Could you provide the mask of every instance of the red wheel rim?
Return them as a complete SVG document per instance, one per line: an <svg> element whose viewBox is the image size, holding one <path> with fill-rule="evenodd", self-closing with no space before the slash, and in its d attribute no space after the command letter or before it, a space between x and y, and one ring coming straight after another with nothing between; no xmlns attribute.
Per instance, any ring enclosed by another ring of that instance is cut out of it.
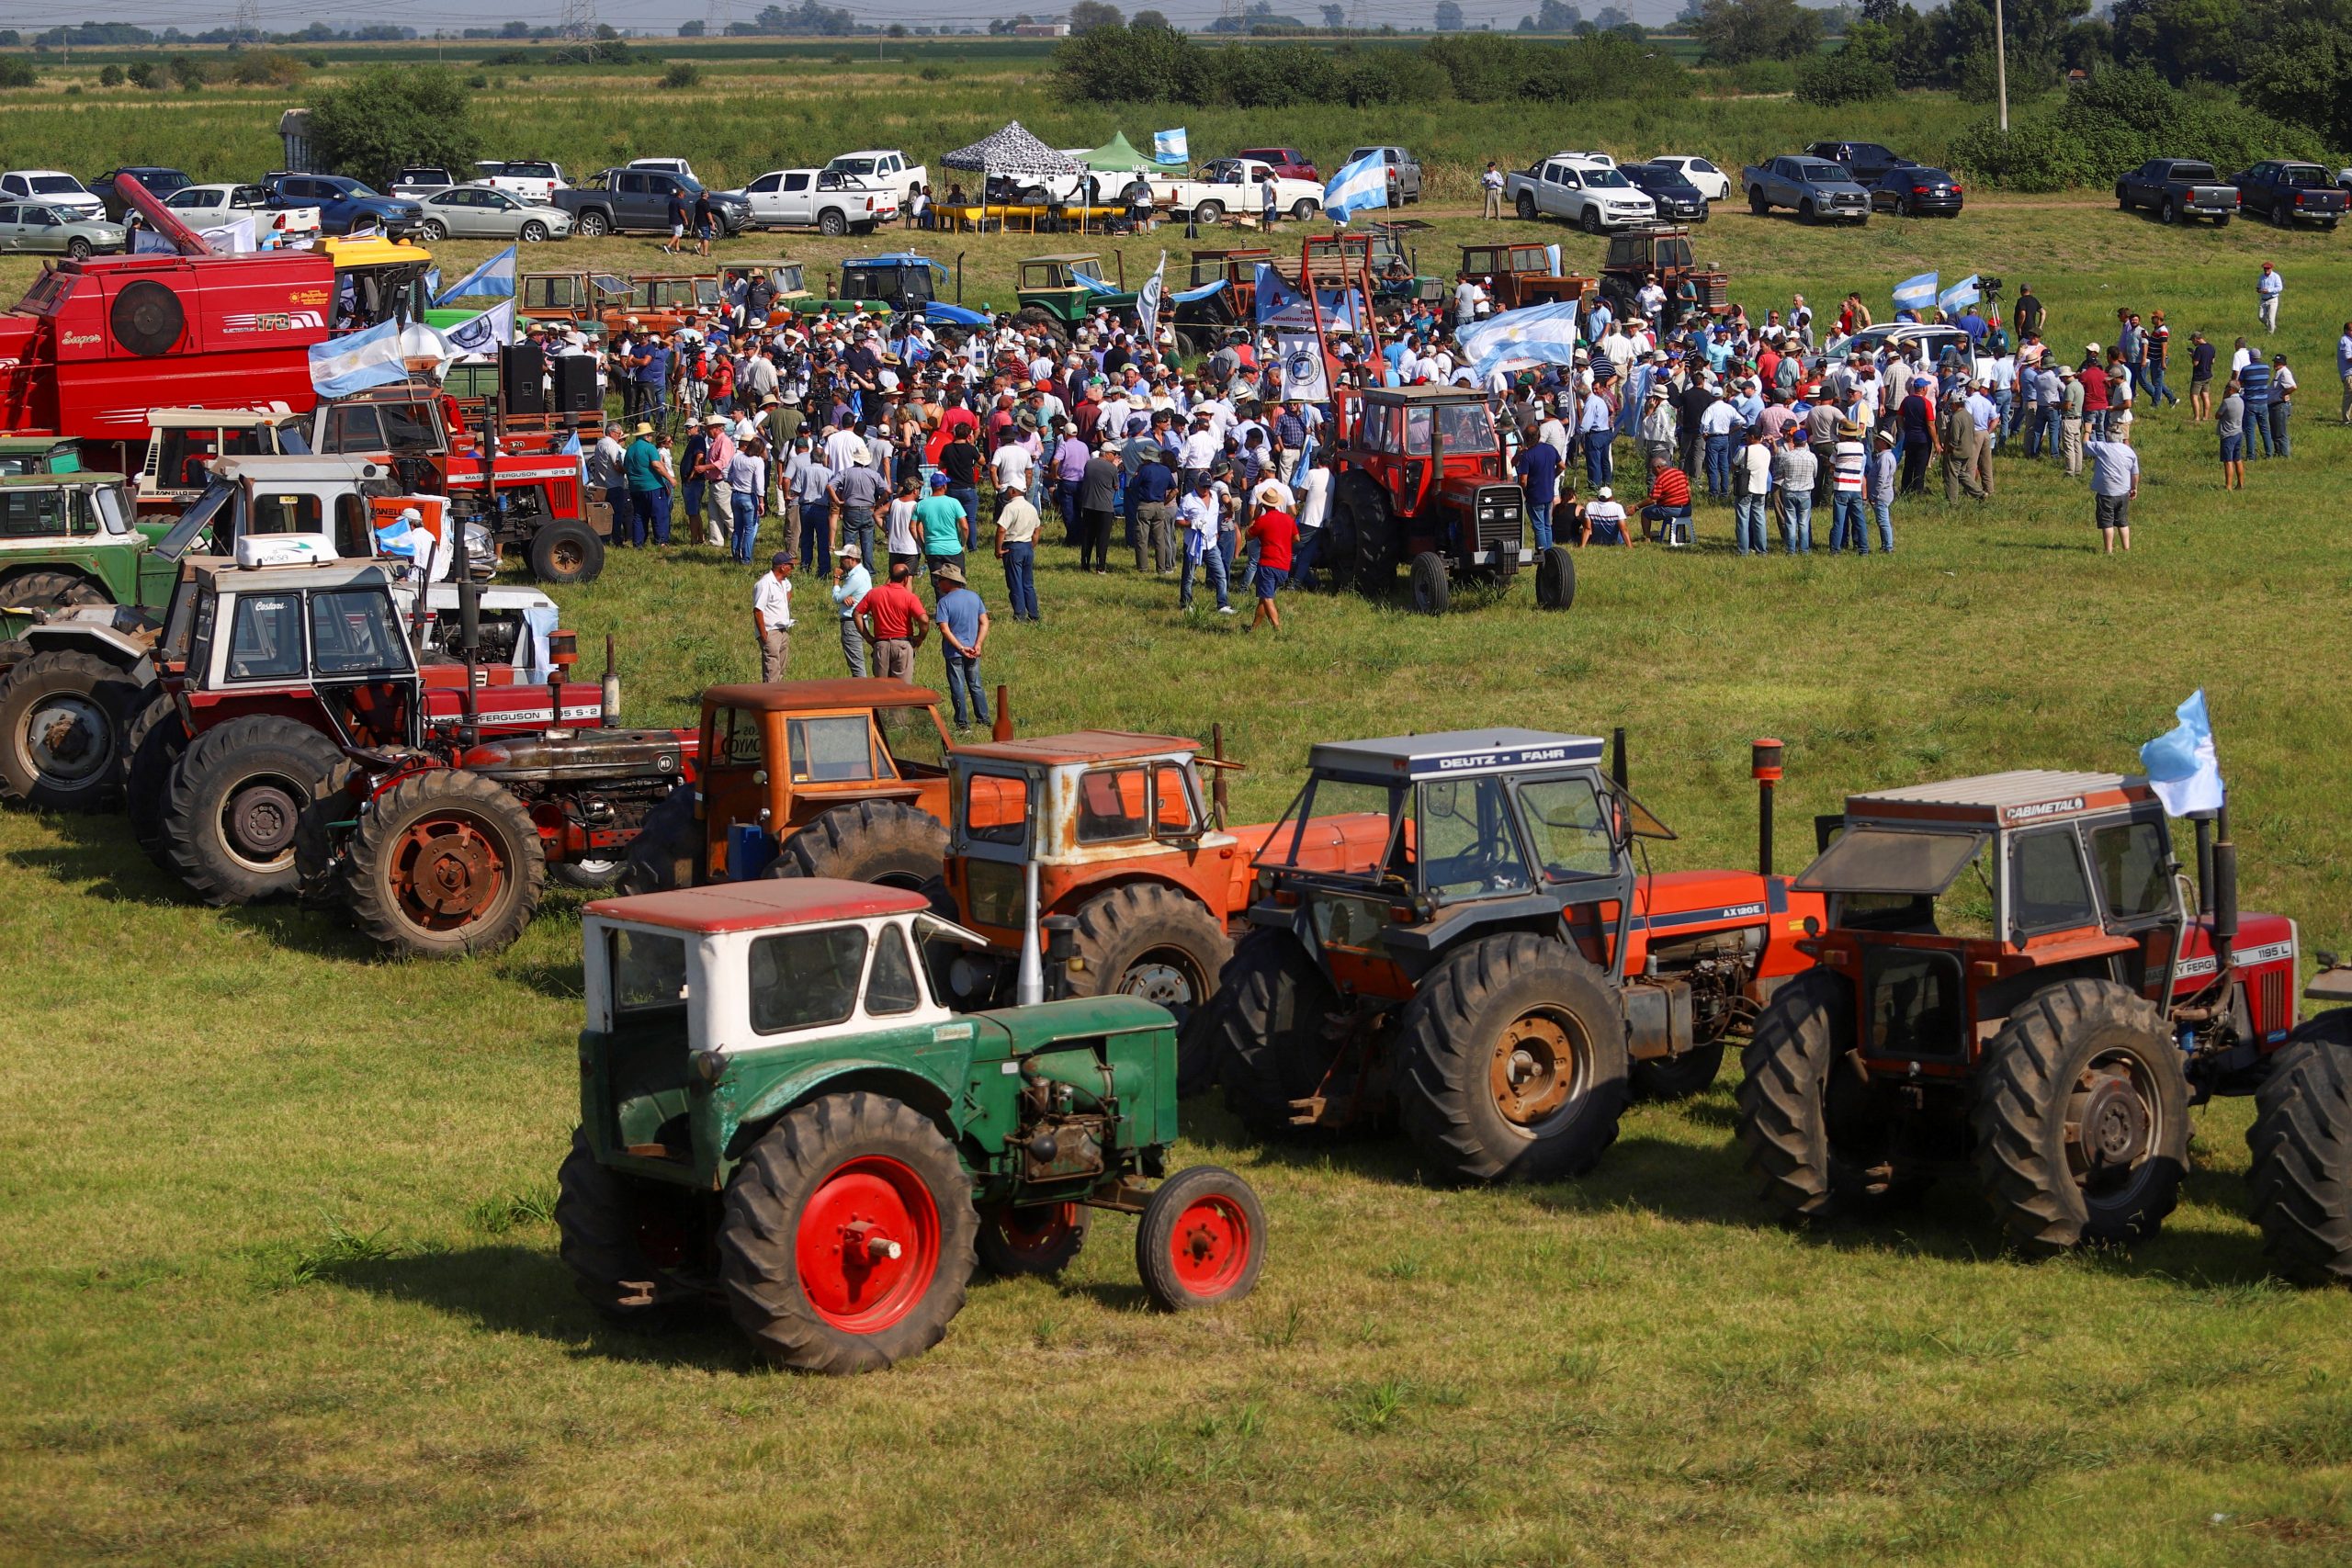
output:
<svg viewBox="0 0 2352 1568"><path fill-rule="evenodd" d="M1220 1296L1238 1283L1249 1262L1252 1240L1248 1217L1238 1202L1226 1194L1211 1193L1193 1200L1180 1213L1169 1240L1171 1269L1178 1281L1192 1294L1202 1297Z"/></svg>
<svg viewBox="0 0 2352 1568"><path fill-rule="evenodd" d="M1025 1261L1043 1261L1055 1258L1077 1227L1080 1204L1067 1203L1004 1210L996 1222L1001 1239L1008 1251Z"/></svg>
<svg viewBox="0 0 2352 1568"><path fill-rule="evenodd" d="M802 1209L796 1239L796 1259L802 1290L813 1309L832 1327L856 1335L880 1332L904 1318L926 1292L937 1268L942 1226L935 1201L922 1179L909 1167L888 1156L872 1156L849 1160L824 1178Z"/></svg>
<svg viewBox="0 0 2352 1568"><path fill-rule="evenodd" d="M467 816L452 815L423 818L401 833L391 848L389 880L404 916L420 928L435 931L454 929L476 921L498 898L509 877L500 841Z"/></svg>

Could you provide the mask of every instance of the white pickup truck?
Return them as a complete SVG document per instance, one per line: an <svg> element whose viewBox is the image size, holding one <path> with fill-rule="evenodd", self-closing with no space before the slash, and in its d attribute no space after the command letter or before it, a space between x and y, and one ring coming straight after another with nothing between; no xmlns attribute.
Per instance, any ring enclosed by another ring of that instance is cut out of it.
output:
<svg viewBox="0 0 2352 1568"><path fill-rule="evenodd" d="M755 178L742 191L752 209L752 225L765 228L814 228L828 236L872 232L877 226L896 220L903 209L897 189L858 181L833 169L801 169L773 170Z"/></svg>
<svg viewBox="0 0 2352 1568"><path fill-rule="evenodd" d="M1299 222L1311 220L1320 212L1325 189L1316 182L1276 175L1270 165L1255 159L1224 159L1209 164L1195 177L1148 176L1154 203L1192 216L1197 222L1213 223L1228 212L1260 215L1265 210L1264 187L1270 181L1274 188L1275 210Z"/></svg>
<svg viewBox="0 0 2352 1568"><path fill-rule="evenodd" d="M827 172L835 173L870 186L890 188L899 194L902 206L911 206L919 188L930 183L927 166L910 163L901 150L868 150L847 152L831 159L824 167Z"/></svg>
<svg viewBox="0 0 2352 1568"><path fill-rule="evenodd" d="M1616 167L1586 154L1561 152L1505 177L1504 198L1522 220L1545 216L1560 218L1595 234L1656 220L1654 200L1630 182Z"/></svg>
<svg viewBox="0 0 2352 1568"><path fill-rule="evenodd" d="M531 202L548 203L556 191L570 187L559 164L544 160L477 160L475 183L496 188Z"/></svg>

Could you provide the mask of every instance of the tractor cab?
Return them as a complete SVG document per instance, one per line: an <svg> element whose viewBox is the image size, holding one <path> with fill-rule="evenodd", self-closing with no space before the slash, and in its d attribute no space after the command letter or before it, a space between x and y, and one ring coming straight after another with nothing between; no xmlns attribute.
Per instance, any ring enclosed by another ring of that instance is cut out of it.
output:
<svg viewBox="0 0 2352 1568"><path fill-rule="evenodd" d="M944 821L948 810L948 737L939 716L939 694L924 688L872 677L779 683L715 685L703 694L700 737L701 774L697 880L741 880L762 875L793 831L836 806L860 801L899 801Z"/></svg>
<svg viewBox="0 0 2352 1568"><path fill-rule="evenodd" d="M1419 299L1433 304L1442 303L1448 290L1443 279L1419 272L1417 253L1407 237L1428 230L1431 225L1419 219L1365 221L1361 228L1371 242L1371 262L1378 297L1390 300Z"/></svg>
<svg viewBox="0 0 2352 1568"><path fill-rule="evenodd" d="M722 280L722 295L738 279L763 278L773 294L765 322L774 325L792 319L796 302L812 298L806 285L804 265L797 260L775 259L728 262Z"/></svg>
<svg viewBox="0 0 2352 1568"><path fill-rule="evenodd" d="M155 554L174 564L189 554L233 555L245 540L284 535L316 540L315 559L368 558L377 554L373 529L387 520L380 502L408 499L390 468L381 463L350 456L225 456L213 461L205 491L157 542Z"/></svg>
<svg viewBox="0 0 2352 1568"><path fill-rule="evenodd" d="M1483 391L1453 385L1403 388L1339 388L1341 472L1338 501L1344 536L1334 543L1354 546L1360 582L1374 590L1392 580L1398 565L1410 565L1417 609L1441 614L1450 598L1448 581L1453 572L1478 572L1504 579L1537 558L1524 536L1525 499L1506 464L1490 403Z"/></svg>
<svg viewBox="0 0 2352 1568"><path fill-rule="evenodd" d="M600 319L606 334L616 334L624 330L666 334L693 323L698 311L717 312L721 308L718 276L714 274L633 274L623 298L604 299Z"/></svg>
<svg viewBox="0 0 2352 1568"><path fill-rule="evenodd" d="M44 474L74 473L82 468L79 442L50 436L0 435L0 478Z"/></svg>
<svg viewBox="0 0 2352 1568"><path fill-rule="evenodd" d="M1689 229L1679 225L1641 225L1612 234L1600 273L1600 289L1620 313L1634 310L1638 293L1654 275L1669 300L1668 321L1671 325L1685 310L1693 310L1712 315L1730 310L1727 274L1718 265L1695 261ZM1691 293L1687 301L1681 288L1688 281Z"/></svg>
<svg viewBox="0 0 2352 1568"><path fill-rule="evenodd" d="M1556 273L1552 247L1539 243L1464 245L1462 250L1461 272L1487 289L1498 310L1544 303L1577 301L1594 285L1591 277Z"/></svg>
<svg viewBox="0 0 2352 1568"><path fill-rule="evenodd" d="M0 475L0 613L14 636L18 615L85 604L158 608L168 593L174 568L152 558L153 527L135 527L123 475L73 471Z"/></svg>
<svg viewBox="0 0 2352 1568"><path fill-rule="evenodd" d="M1125 288L1123 257L1120 264L1120 280L1116 285L1102 276L1099 254L1086 253L1043 255L1022 260L1016 297L1022 309L1040 310L1055 323L1067 327L1088 318L1099 308L1131 314L1136 297Z"/></svg>
<svg viewBox="0 0 2352 1568"><path fill-rule="evenodd" d="M1191 254L1187 284L1170 294L1166 315L1177 333L1180 352L1189 355L1207 352L1222 341L1224 332L1254 322L1257 266L1275 260L1272 251L1261 245L1249 247L1196 249Z"/></svg>
<svg viewBox="0 0 2352 1568"><path fill-rule="evenodd" d="M198 562L188 575L188 614L169 615L157 658L184 660L184 698L193 710L225 706L234 711L285 711L307 717L316 712L344 745L368 748L414 747L422 738L423 684L405 618L392 593L390 578L381 565L365 563L240 567ZM288 827L300 804L291 800Z"/></svg>
<svg viewBox="0 0 2352 1568"><path fill-rule="evenodd" d="M1988 1039L2031 993L2075 977L2119 985L2169 1015L2214 988L2219 951L2211 851L2199 857L2206 908L2191 907L2162 804L2143 778L2109 774L2029 770L1849 796L1844 816L1823 823L1827 846L1794 886L1827 897L1826 927L1813 942L1819 961L1856 987L1860 1063L1871 1071L1939 1078L1963 1077L1975 1067ZM2295 927L2286 917L2248 915L2238 924L2231 992L2211 1018L2175 1020L2183 1051L2214 1052L2216 1070L2248 1068L2294 1026Z"/></svg>
<svg viewBox="0 0 2352 1568"><path fill-rule="evenodd" d="M929 258L910 254L849 259L842 264L840 299L870 310L878 305L893 312L922 311L936 299L935 276L944 276L944 269Z"/></svg>
<svg viewBox="0 0 2352 1568"><path fill-rule="evenodd" d="M209 483L212 465L220 457L305 454L309 449L304 422L281 404L270 410L156 409L148 415L148 444L136 481L134 499L141 513L178 513L198 499Z"/></svg>
<svg viewBox="0 0 2352 1568"><path fill-rule="evenodd" d="M394 320L445 325L474 313L466 310L436 310L424 279L435 264L430 252L420 245L378 237L328 237L318 245L331 258L335 273L334 306L329 329L338 335Z"/></svg>
<svg viewBox="0 0 2352 1568"><path fill-rule="evenodd" d="M630 285L616 274L583 270L523 272L517 278L516 314L526 320L599 322L629 296Z"/></svg>

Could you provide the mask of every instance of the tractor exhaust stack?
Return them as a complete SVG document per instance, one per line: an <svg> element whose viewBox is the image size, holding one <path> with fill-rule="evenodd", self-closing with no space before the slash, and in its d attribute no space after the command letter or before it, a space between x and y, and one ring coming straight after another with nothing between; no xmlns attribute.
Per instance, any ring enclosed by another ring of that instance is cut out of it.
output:
<svg viewBox="0 0 2352 1568"><path fill-rule="evenodd" d="M1009 741L1015 736L1009 708L1008 688L1004 683L999 683L996 688L996 712L991 731L991 739L998 743Z"/></svg>
<svg viewBox="0 0 2352 1568"><path fill-rule="evenodd" d="M1623 727L1615 727L1612 731L1611 764L1611 774L1613 782L1621 791L1628 787L1626 729Z"/></svg>
<svg viewBox="0 0 2352 1568"><path fill-rule="evenodd" d="M2198 913L2210 916L2214 912L2213 840L2212 812L2199 812L2193 816L2196 874L2199 901Z"/></svg>
<svg viewBox="0 0 2352 1568"><path fill-rule="evenodd" d="M2234 942L2238 933L2239 919L2235 846L2230 836L2226 804L2216 813L2215 840L2211 846L2213 931L2217 978L2227 976L2233 965Z"/></svg>
<svg viewBox="0 0 2352 1568"><path fill-rule="evenodd" d="M1771 738L1761 738L1751 742L1751 773L1758 788L1758 874L1768 878L1773 875L1774 855L1774 807L1776 787L1782 777L1783 741Z"/></svg>

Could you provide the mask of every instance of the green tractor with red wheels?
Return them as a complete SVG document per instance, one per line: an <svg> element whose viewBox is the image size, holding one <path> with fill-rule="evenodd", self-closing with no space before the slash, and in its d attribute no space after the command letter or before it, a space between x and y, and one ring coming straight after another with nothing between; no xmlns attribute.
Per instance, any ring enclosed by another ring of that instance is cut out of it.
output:
<svg viewBox="0 0 2352 1568"><path fill-rule="evenodd" d="M764 879L597 900L582 912L586 1023L580 1038L582 1119L559 1176L560 1252L591 1303L610 1317L637 1321L698 1302L723 1304L763 1358L812 1372L848 1373L884 1368L924 1352L942 1338L978 1266L1000 1276L1056 1274L1079 1254L1098 1209L1138 1214L1136 1258L1146 1292L1164 1310L1201 1308L1245 1297L1262 1269L1267 1227L1257 1196L1241 1178L1210 1166L1167 1174L1177 1114L1175 1023L1161 1007L1130 995L1077 998L959 1015L942 1003L941 964L982 938L938 916L920 891L825 878Z"/></svg>

